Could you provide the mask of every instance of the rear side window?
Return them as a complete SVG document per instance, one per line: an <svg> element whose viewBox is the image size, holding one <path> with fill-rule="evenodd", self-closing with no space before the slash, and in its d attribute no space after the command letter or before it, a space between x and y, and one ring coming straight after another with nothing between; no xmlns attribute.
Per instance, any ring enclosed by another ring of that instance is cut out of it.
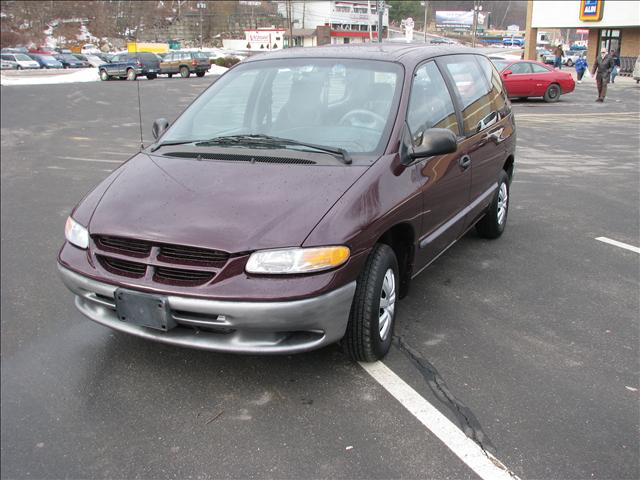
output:
<svg viewBox="0 0 640 480"><path fill-rule="evenodd" d="M490 60L485 57L480 56L476 56L477 61L479 62L483 70L485 77L490 84L491 89L490 96L492 111L497 112L499 116L498 120L508 115L511 111L507 93L504 89L500 75Z"/></svg>
<svg viewBox="0 0 640 480"><path fill-rule="evenodd" d="M461 104L463 120L463 128L466 134L473 134L481 131L498 121L498 115L493 101L495 96L492 85L473 55L455 55L439 59L445 66L447 72L451 77Z"/></svg>
<svg viewBox="0 0 640 480"><path fill-rule="evenodd" d="M435 63L431 61L419 67L414 75L407 115L407 123L411 132L413 142L415 146L420 145L425 131L431 128L443 128L450 129L456 136L460 133L454 106L444 79Z"/></svg>

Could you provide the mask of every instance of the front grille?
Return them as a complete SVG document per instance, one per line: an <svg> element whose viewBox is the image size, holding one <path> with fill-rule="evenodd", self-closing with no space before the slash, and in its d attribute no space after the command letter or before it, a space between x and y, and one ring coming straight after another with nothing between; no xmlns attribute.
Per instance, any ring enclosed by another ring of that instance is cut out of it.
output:
<svg viewBox="0 0 640 480"><path fill-rule="evenodd" d="M117 253L127 254L138 257L146 257L150 254L151 248L151 244L145 241L120 237L106 236L96 236L95 239L96 243L100 249Z"/></svg>
<svg viewBox="0 0 640 480"><path fill-rule="evenodd" d="M210 281L214 276L213 272L178 269L165 267L156 267L154 276L154 280L160 283L187 285L199 285Z"/></svg>
<svg viewBox="0 0 640 480"><path fill-rule="evenodd" d="M140 278L145 276L147 266L141 263L118 259L101 255L96 255L100 263L104 268L112 273L134 278Z"/></svg>
<svg viewBox="0 0 640 480"><path fill-rule="evenodd" d="M298 165L316 165L315 161L297 158L281 157L276 157L260 155L219 154L202 152L169 152L164 154L164 156L210 160L231 161L254 163L287 164Z"/></svg>
<svg viewBox="0 0 640 480"><path fill-rule="evenodd" d="M227 252L175 245L163 245L160 247L159 260L172 263L195 264L202 264L212 266L223 264L228 260L229 256Z"/></svg>

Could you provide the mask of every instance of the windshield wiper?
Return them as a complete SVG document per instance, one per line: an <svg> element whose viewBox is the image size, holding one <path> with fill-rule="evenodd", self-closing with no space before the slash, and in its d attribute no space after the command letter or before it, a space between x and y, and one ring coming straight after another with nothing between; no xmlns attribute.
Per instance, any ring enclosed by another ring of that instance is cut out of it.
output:
<svg viewBox="0 0 640 480"><path fill-rule="evenodd" d="M198 142L201 140L176 140L174 141L168 141L155 144L150 147L150 152L154 152L160 148L165 146L182 145Z"/></svg>
<svg viewBox="0 0 640 480"><path fill-rule="evenodd" d="M233 135L216 137L209 140L196 143L196 146L217 145L244 145L267 146L275 147L282 146L298 146L311 148L320 151L331 154L339 158L346 164L351 164L352 160L349 154L345 149L337 147L332 147L297 141L297 140L283 138L260 134L245 134L243 135Z"/></svg>

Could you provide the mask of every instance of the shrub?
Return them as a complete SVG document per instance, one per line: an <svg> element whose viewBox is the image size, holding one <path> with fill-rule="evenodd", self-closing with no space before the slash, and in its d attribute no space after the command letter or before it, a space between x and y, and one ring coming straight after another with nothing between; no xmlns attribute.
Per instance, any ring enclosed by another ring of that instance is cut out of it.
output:
<svg viewBox="0 0 640 480"><path fill-rule="evenodd" d="M211 63L220 66L224 67L229 68L236 64L240 62L240 59L237 58L232 56L228 56L226 57L222 57L210 60Z"/></svg>

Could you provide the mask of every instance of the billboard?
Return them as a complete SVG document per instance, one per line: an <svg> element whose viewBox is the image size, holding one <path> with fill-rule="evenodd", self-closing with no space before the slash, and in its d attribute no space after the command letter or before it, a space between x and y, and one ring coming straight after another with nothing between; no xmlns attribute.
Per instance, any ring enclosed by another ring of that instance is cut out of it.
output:
<svg viewBox="0 0 640 480"><path fill-rule="evenodd" d="M436 11L436 26L440 28L462 28L471 29L473 25L474 12L472 11ZM484 25L485 15L482 13L478 13L478 25Z"/></svg>

